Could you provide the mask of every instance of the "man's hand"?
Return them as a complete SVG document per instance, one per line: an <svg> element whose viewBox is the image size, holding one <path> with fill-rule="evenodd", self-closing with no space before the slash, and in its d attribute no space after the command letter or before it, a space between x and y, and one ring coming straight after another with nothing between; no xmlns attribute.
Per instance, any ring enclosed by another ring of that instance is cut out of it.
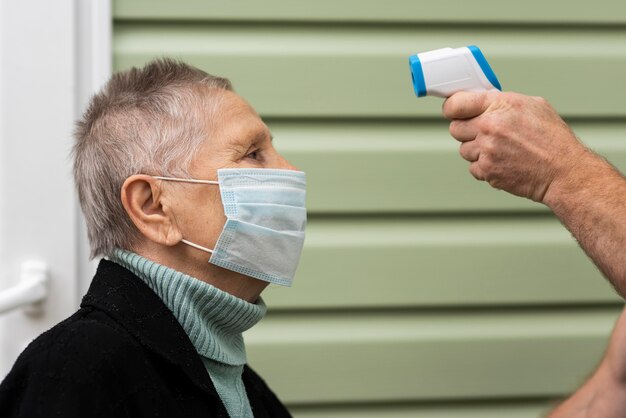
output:
<svg viewBox="0 0 626 418"><path fill-rule="evenodd" d="M451 134L461 142L460 155L470 162L470 171L477 179L489 182L492 186L545 204L555 213L622 296L626 297L626 181L608 162L585 147L576 137L555 111L544 99L512 93L472 93L460 92L448 98L443 105L444 115L452 120L450 127Z"/></svg>
<svg viewBox="0 0 626 418"><path fill-rule="evenodd" d="M452 96L444 102L443 111L445 117L452 120L450 130L452 136L461 142L460 153L463 158L470 162L470 172L477 179L486 181L492 186L535 201L544 203L552 185L565 180L578 165L583 158L587 158L590 154L552 107L542 98L525 96L514 93L473 93L461 92Z"/></svg>

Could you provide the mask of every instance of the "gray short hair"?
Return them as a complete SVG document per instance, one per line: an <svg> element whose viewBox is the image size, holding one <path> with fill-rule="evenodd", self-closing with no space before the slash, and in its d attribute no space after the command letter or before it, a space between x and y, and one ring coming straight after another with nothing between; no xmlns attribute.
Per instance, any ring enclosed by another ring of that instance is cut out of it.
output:
<svg viewBox="0 0 626 418"><path fill-rule="evenodd" d="M183 177L188 175L188 168L199 147L210 134L210 114L218 107L222 90L233 90L229 80L211 75L190 65L170 59L164 58L151 61L142 68L135 68L114 74L100 92L93 96L83 117L77 122L73 152L74 164L74 175L81 207L85 217L91 250L91 257L110 254L115 247L131 249L141 236L124 209L120 199L122 185L128 176L141 173Z"/></svg>

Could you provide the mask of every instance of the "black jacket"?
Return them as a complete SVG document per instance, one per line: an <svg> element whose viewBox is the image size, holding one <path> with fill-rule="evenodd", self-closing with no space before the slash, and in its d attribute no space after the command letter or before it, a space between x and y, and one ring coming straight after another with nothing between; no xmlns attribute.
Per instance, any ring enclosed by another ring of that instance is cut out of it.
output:
<svg viewBox="0 0 626 418"><path fill-rule="evenodd" d="M198 354L183 329L169 310L152 290L131 272L112 262L102 260L89 290L76 313L34 340L19 357L9 374L0 386L0 417L34 418L141 417L203 417L229 417ZM255 417L290 417L289 413L260 377L245 365L243 380Z"/></svg>

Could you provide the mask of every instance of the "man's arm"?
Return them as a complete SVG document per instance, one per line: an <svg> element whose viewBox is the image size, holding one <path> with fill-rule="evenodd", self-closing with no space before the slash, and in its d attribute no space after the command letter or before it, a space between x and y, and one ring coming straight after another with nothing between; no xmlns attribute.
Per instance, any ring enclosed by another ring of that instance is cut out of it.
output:
<svg viewBox="0 0 626 418"><path fill-rule="evenodd" d="M511 93L457 93L444 103L444 115L451 120L450 133L461 142L460 152L462 157L470 162L470 172L477 179L486 181L496 188L546 204L572 233L585 251L622 296L626 298L626 181L619 172L605 160L588 149L582 144L550 105L544 99Z"/></svg>
<svg viewBox="0 0 626 418"><path fill-rule="evenodd" d="M444 103L443 114L451 120L450 133L461 142L460 152L462 157L470 162L470 172L477 179L486 181L494 187L546 204L572 233L586 252L622 296L626 296L626 181L619 172L606 161L581 144L566 124L545 100L511 93L457 93ZM597 370L585 384L551 413L549 418L622 418L626 416L626 313L623 313L615 328L606 354Z"/></svg>
<svg viewBox="0 0 626 418"><path fill-rule="evenodd" d="M547 418L623 418L626 414L626 309L617 322L611 337L608 349L599 367L588 381L571 396L555 409Z"/></svg>

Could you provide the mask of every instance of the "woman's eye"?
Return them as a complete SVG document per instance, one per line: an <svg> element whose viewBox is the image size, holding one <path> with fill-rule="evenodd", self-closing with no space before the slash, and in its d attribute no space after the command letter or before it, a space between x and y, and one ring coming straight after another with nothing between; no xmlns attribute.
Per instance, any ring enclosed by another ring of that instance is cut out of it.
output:
<svg viewBox="0 0 626 418"><path fill-rule="evenodd" d="M248 158L255 159L256 161L257 157L258 151L254 151L250 153L245 157Z"/></svg>

